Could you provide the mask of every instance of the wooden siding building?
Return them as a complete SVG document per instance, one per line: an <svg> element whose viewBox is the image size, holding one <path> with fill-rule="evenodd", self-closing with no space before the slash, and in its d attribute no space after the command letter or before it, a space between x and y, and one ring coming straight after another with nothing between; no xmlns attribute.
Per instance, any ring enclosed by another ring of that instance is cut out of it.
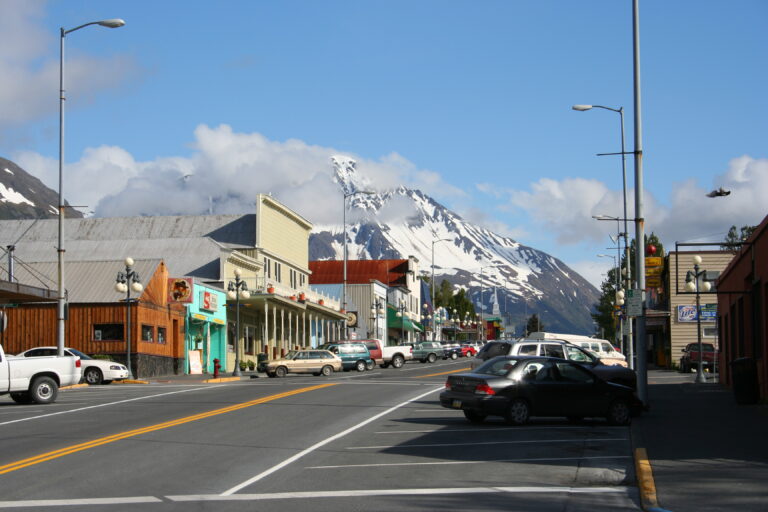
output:
<svg viewBox="0 0 768 512"><path fill-rule="evenodd" d="M118 362L127 363L126 329L127 307L124 295L114 291L117 272L125 269L123 261L66 262L69 299L65 332L65 345L89 354L106 354ZM167 268L161 260L136 260L133 267L141 278L144 289L138 297L131 298L131 362L135 377L149 377L177 373L183 361L183 336L185 309L182 305L167 303ZM15 354L37 346L56 346L57 303L25 303L6 310L8 325L3 338L6 353ZM19 268L18 279L29 282L33 278L47 281L56 275L56 264L52 262L40 263L28 263Z"/></svg>

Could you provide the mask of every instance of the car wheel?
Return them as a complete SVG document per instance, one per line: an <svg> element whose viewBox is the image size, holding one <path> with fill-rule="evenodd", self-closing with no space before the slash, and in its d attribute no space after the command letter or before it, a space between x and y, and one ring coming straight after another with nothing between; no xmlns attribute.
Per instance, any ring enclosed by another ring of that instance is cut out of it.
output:
<svg viewBox="0 0 768 512"><path fill-rule="evenodd" d="M325 366L323 366L321 370L321 374L324 376L329 376L333 373L333 369L331 366L327 365Z"/></svg>
<svg viewBox="0 0 768 512"><path fill-rule="evenodd" d="M519 398L512 401L507 412L506 417L507 422L513 425L523 425L528 421L530 414L530 408L528 402Z"/></svg>
<svg viewBox="0 0 768 512"><path fill-rule="evenodd" d="M450 356L450 357L452 360L456 360L459 356L458 355L456 352L452 352Z"/></svg>
<svg viewBox="0 0 768 512"><path fill-rule="evenodd" d="M358 372L364 372L366 369L366 365L365 361L361 360L359 361L357 361L355 367Z"/></svg>
<svg viewBox="0 0 768 512"><path fill-rule="evenodd" d="M628 404L622 400L615 400L609 407L607 418L608 422L612 425L628 425L631 420L631 413Z"/></svg>
<svg viewBox="0 0 768 512"><path fill-rule="evenodd" d="M9 393L14 402L21 404L28 404L32 401L30 397L28 392L16 392L12 393Z"/></svg>
<svg viewBox="0 0 768 512"><path fill-rule="evenodd" d="M277 375L273 372L267 372L267 376L270 378L275 378L276 376Z"/></svg>
<svg viewBox="0 0 768 512"><path fill-rule="evenodd" d="M284 378L287 374L287 368L283 366L281 366L276 368L275 372L275 376L279 378Z"/></svg>
<svg viewBox="0 0 768 512"><path fill-rule="evenodd" d="M392 360L391 363L394 368L401 368L404 364L405 360L404 359L401 355L395 355Z"/></svg>
<svg viewBox="0 0 768 512"><path fill-rule="evenodd" d="M388 368L389 364L387 363L382 363L384 364L380 364L380 368L384 368L384 369Z"/></svg>
<svg viewBox="0 0 768 512"><path fill-rule="evenodd" d="M436 354L430 353L427 358L427 362L430 363L430 364L435 362L437 358Z"/></svg>
<svg viewBox="0 0 768 512"><path fill-rule="evenodd" d="M485 420L486 416L482 414L471 411L465 410L464 413L466 419L472 423L481 423Z"/></svg>
<svg viewBox="0 0 768 512"><path fill-rule="evenodd" d="M98 368L90 367L85 370L84 375L84 379L87 384L92 385L97 385L101 383L103 378L102 372Z"/></svg>
<svg viewBox="0 0 768 512"><path fill-rule="evenodd" d="M371 361L367 363L366 364L366 370L367 370L371 371L375 369L375 362Z"/></svg>
<svg viewBox="0 0 768 512"><path fill-rule="evenodd" d="M47 404L55 401L58 393L58 387L55 381L51 377L41 376L35 379L30 387L29 394L32 401L38 404Z"/></svg>

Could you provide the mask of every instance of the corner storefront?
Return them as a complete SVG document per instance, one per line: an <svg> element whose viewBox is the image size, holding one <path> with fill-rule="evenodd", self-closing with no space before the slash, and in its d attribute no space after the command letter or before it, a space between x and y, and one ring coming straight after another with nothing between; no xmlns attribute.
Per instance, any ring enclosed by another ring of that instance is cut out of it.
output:
<svg viewBox="0 0 768 512"><path fill-rule="evenodd" d="M196 283L190 278L174 278L175 286L170 288L184 291L186 285L191 291L188 298L185 328L185 373L191 374L214 373L214 359L219 359L222 371L232 370L227 366L226 319L226 296L223 291L209 286Z"/></svg>

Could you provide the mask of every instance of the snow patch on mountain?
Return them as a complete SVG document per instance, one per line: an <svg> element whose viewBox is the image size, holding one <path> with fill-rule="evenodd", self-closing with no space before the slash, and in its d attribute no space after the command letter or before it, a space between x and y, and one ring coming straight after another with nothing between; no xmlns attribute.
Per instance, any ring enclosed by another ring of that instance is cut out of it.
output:
<svg viewBox="0 0 768 512"><path fill-rule="evenodd" d="M3 202L17 204L28 204L31 206L35 206L35 204L20 193L15 191L12 187L7 187L2 183L0 183L0 202Z"/></svg>

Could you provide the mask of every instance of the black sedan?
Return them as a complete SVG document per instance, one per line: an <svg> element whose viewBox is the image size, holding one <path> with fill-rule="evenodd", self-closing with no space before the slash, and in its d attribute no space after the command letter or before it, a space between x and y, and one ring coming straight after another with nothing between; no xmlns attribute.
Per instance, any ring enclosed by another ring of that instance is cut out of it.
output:
<svg viewBox="0 0 768 512"><path fill-rule="evenodd" d="M501 356L489 360L471 373L458 374L449 376L445 385L446 389L439 396L443 407L463 410L465 417L472 422L481 422L488 416L503 416L510 424L521 425L527 422L530 416L553 416L566 417L573 421L580 420L585 417L605 417L612 425L628 425L633 415L639 414L642 406L633 389L622 385L604 381L578 363L558 358L517 356Z"/></svg>

